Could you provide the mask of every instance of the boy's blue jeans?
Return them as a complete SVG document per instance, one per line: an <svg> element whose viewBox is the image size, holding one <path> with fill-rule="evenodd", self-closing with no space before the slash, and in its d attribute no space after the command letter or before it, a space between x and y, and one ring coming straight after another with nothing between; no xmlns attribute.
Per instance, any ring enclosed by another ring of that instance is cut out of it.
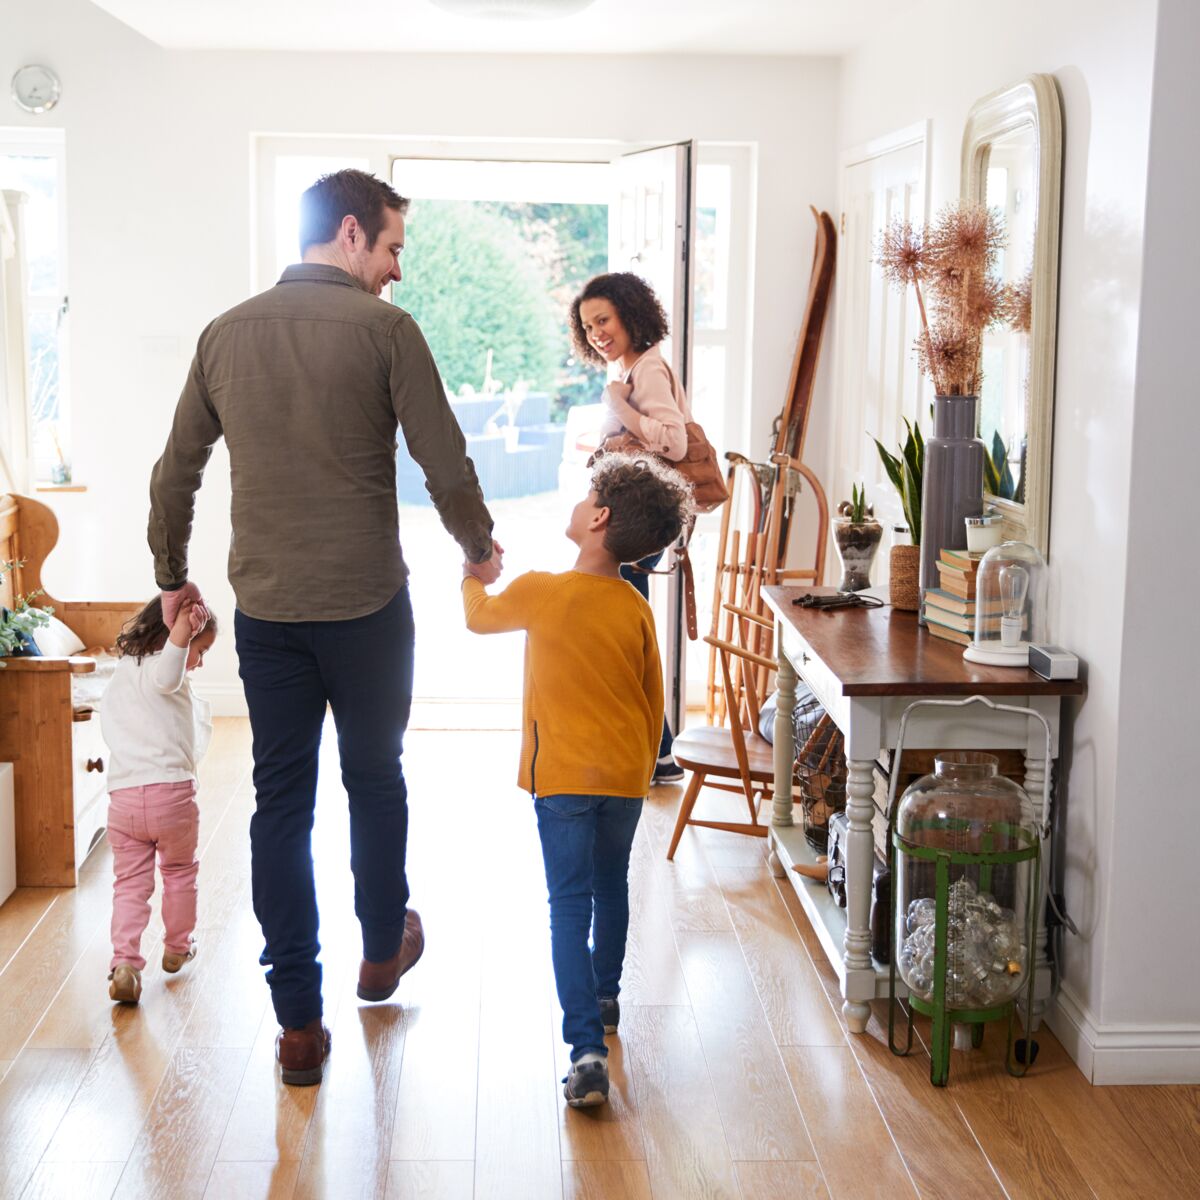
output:
<svg viewBox="0 0 1200 1200"><path fill-rule="evenodd" d="M563 1013L563 1038L571 1047L572 1062L587 1051L607 1055L598 997L614 998L618 995L629 920L628 871L631 848L644 800L594 795L554 795L534 798L549 896L553 966L558 997Z"/></svg>

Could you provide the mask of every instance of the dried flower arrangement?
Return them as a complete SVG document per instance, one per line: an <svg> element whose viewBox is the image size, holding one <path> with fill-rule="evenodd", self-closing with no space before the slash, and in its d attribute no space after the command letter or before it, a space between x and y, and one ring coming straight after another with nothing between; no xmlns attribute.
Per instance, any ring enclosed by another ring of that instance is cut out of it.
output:
<svg viewBox="0 0 1200 1200"><path fill-rule="evenodd" d="M916 228L910 221L896 220L884 231L876 258L887 280L900 289L913 286L923 327L916 345L920 369L930 378L938 395L977 395L981 379L981 355L983 332L995 325L1013 320L1017 289L1009 289L995 277L996 257L1006 238L1000 214L981 205L964 201L944 207L932 224Z"/></svg>

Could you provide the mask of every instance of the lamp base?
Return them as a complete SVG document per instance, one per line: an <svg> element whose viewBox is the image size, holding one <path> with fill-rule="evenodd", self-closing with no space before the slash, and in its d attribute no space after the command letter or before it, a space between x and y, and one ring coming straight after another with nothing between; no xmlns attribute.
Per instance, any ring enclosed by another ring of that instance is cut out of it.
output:
<svg viewBox="0 0 1200 1200"><path fill-rule="evenodd" d="M974 641L963 650L964 660L984 665L1008 667L1028 667L1029 643L1022 641L1017 646L1005 647L997 643L982 644Z"/></svg>

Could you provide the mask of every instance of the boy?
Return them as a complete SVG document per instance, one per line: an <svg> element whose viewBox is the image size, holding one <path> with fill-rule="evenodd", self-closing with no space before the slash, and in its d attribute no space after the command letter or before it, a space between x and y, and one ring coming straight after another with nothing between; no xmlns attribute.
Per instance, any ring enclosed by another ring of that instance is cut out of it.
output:
<svg viewBox="0 0 1200 1200"><path fill-rule="evenodd" d="M673 544L692 516L691 490L681 476L651 458L609 454L598 460L588 496L574 508L566 534L580 548L574 570L561 574L531 572L517 578L500 595L488 596L480 579L465 575L463 589L467 627L477 634L527 630L519 786L533 794L549 892L553 968L563 1016L563 1037L573 1047L563 1095L573 1108L605 1103L609 1089L604 1033L615 1032L619 1018L618 993L628 925L628 866L633 838L655 764L663 720L662 678L652 613L646 601L620 576L620 568Z"/></svg>

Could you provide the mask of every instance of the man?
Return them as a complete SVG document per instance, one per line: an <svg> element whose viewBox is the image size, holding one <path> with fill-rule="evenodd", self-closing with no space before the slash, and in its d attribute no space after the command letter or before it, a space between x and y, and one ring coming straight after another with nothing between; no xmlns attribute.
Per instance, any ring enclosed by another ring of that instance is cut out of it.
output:
<svg viewBox="0 0 1200 1200"><path fill-rule="evenodd" d="M358 995L369 1002L388 998L424 950L422 923L408 902L405 862L408 805L399 756L411 705L414 630L398 531L395 455L398 424L443 522L485 582L498 574L500 547L493 559L492 522L427 344L411 316L379 298L384 287L399 279L408 201L370 174L348 169L319 179L301 199L301 264L288 267L276 286L219 317L202 332L164 453L152 472L149 537L167 622L185 598L201 595L188 579L187 552L196 493L213 445L223 435L230 457L232 492L229 577L236 596L235 641L251 721L257 808L251 822L253 904L266 941L262 958L281 1030L276 1049L285 1083L318 1084L331 1043L322 1019L317 912L311 850L320 736L327 703L333 711L349 808L356 911L364 936Z"/></svg>

